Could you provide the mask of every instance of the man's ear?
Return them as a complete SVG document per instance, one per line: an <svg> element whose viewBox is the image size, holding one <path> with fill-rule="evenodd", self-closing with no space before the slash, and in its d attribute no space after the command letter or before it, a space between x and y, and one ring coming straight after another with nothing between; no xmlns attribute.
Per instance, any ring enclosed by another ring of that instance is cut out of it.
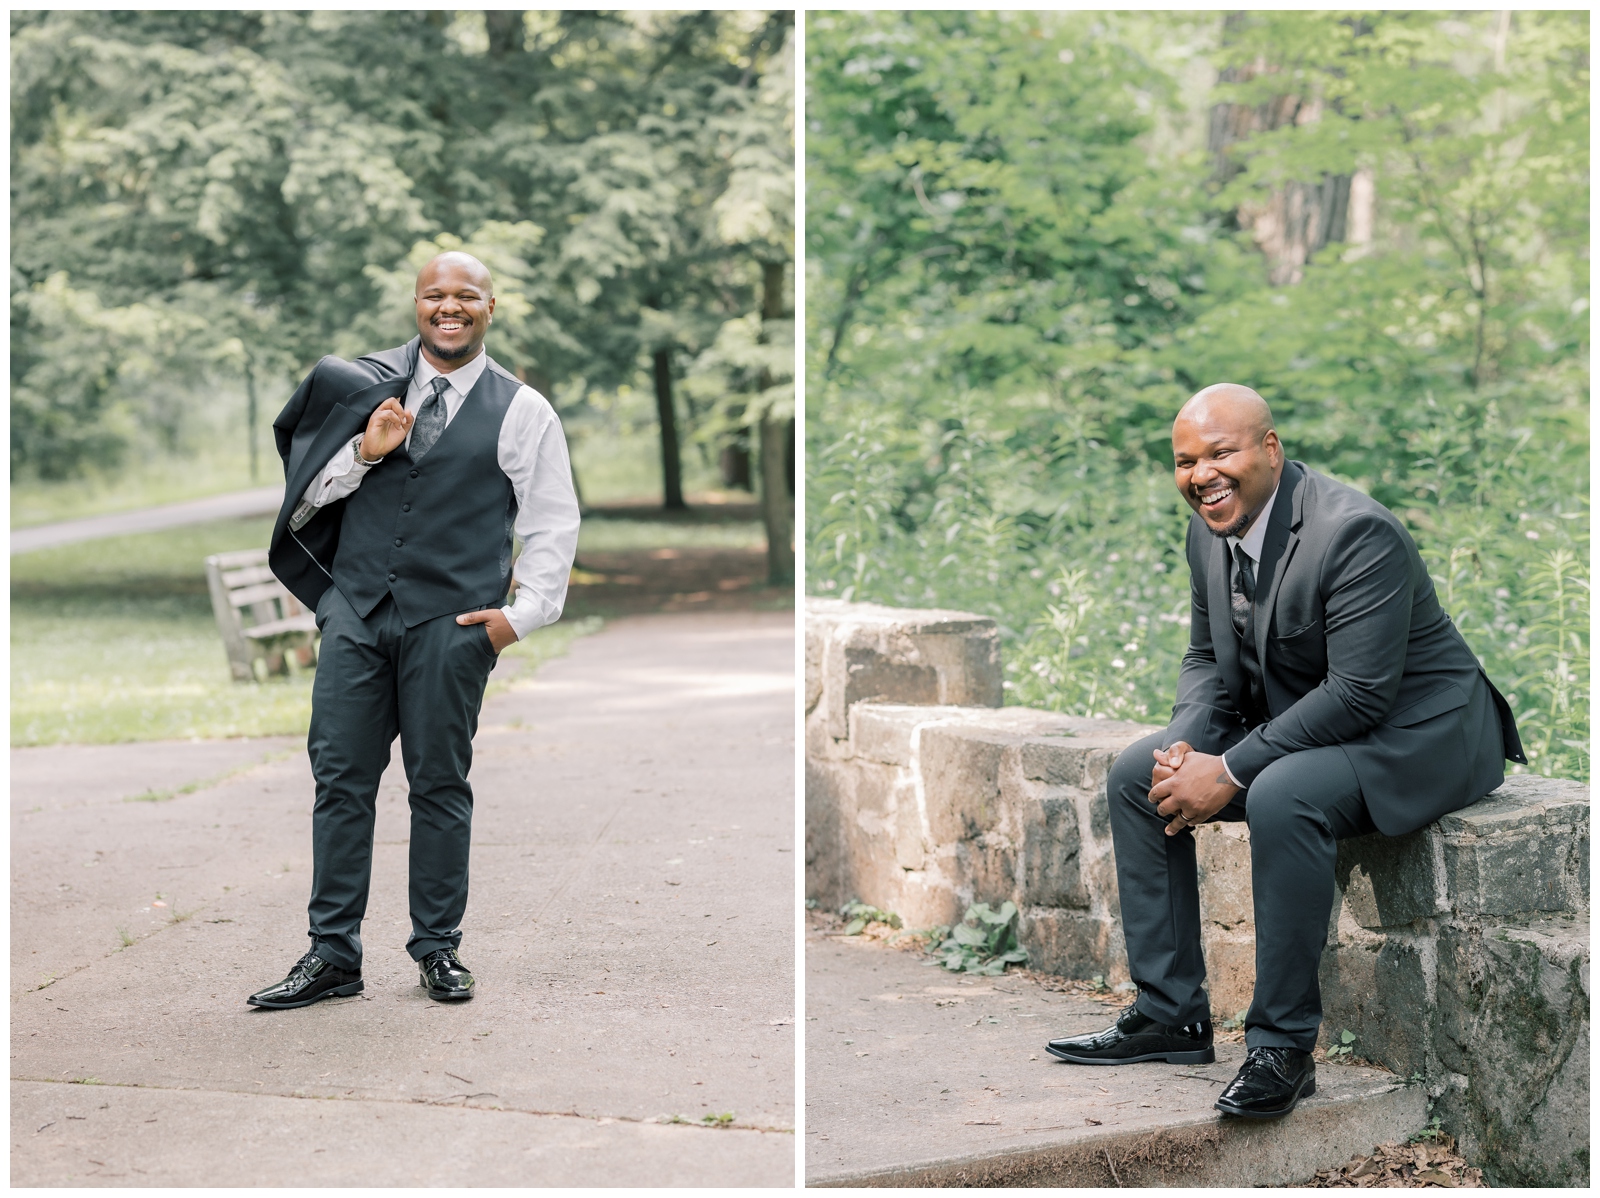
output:
<svg viewBox="0 0 1600 1198"><path fill-rule="evenodd" d="M1264 438L1264 445L1268 451L1270 460L1274 468L1281 466L1284 460L1283 448L1275 430L1268 430Z"/></svg>

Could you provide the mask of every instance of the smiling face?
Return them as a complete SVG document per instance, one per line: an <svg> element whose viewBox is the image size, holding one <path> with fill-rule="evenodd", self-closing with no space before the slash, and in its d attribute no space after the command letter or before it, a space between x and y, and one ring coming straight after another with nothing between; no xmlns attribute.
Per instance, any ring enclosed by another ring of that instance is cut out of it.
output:
<svg viewBox="0 0 1600 1198"><path fill-rule="evenodd" d="M489 271L475 257L462 253L445 253L430 261L418 275L415 298L417 322L424 355L437 370L447 372L475 357L486 336L495 304Z"/></svg>
<svg viewBox="0 0 1600 1198"><path fill-rule="evenodd" d="M1199 392L1180 411L1172 431L1176 486L1215 537L1242 536L1273 494L1281 474L1284 457L1265 402L1251 389L1229 384L1219 384Z"/></svg>

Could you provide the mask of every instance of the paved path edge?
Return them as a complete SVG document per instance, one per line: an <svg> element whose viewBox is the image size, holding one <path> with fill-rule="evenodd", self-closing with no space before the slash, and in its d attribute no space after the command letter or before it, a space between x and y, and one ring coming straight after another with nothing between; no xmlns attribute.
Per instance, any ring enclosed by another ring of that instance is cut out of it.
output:
<svg viewBox="0 0 1600 1198"><path fill-rule="evenodd" d="M857 1187L1044 1186L1107 1187L1250 1187L1304 1183L1320 1169L1338 1166L1383 1142L1407 1139L1426 1125L1426 1094L1421 1087L1388 1081L1326 1103L1313 1098L1284 1120L1250 1121L1212 1117L1178 1122L1160 1130L1132 1129L1085 1137L1076 1133L1068 1143L1034 1145L872 1169L807 1176L807 1188Z"/></svg>

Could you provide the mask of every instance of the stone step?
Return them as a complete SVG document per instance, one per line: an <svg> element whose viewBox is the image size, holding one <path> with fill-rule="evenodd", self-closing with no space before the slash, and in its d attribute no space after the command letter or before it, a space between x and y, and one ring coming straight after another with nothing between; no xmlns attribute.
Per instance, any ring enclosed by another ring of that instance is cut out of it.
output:
<svg viewBox="0 0 1600 1198"><path fill-rule="evenodd" d="M1114 1019L1117 1007L1053 989L1036 976L971 977L928 966L921 954L813 930L807 937L805 1178L807 1186L1253 1186L1303 1183L1321 1168L1337 1166L1385 1141L1404 1140L1426 1124L1426 1091L1380 1069L1318 1064L1317 1093L1282 1120L1250 1121L1222 1117L1211 1105L1244 1057L1243 1044L1219 1042L1215 1064L1184 1067L1155 1062L1105 1069L1057 1062L1042 1050L1050 1038L1104 1028Z"/></svg>

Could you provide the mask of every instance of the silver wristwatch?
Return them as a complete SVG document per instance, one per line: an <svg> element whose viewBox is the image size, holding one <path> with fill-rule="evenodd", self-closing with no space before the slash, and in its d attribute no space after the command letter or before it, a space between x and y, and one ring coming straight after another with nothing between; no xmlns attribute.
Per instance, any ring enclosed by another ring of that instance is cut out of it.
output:
<svg viewBox="0 0 1600 1198"><path fill-rule="evenodd" d="M385 459L381 456L377 459L369 461L362 456L360 447L364 437L364 432L352 439L351 445L354 452L356 461L365 466L370 467L380 463Z"/></svg>

